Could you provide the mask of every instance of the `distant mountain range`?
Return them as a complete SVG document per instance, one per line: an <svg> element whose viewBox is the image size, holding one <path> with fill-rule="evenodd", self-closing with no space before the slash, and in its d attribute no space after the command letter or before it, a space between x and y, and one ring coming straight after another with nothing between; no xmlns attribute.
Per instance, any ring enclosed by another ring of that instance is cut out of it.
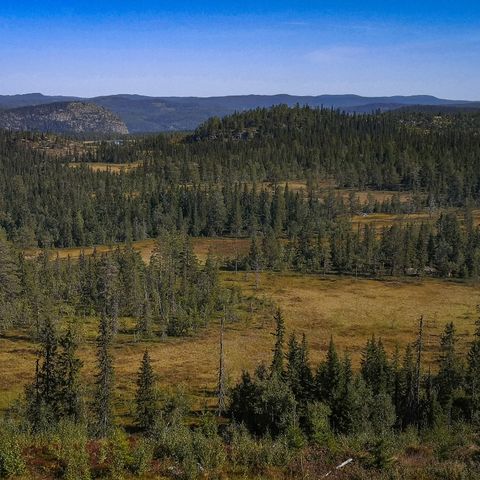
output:
<svg viewBox="0 0 480 480"><path fill-rule="evenodd" d="M18 131L32 131L64 133L127 134L128 130L124 122L117 116L105 108L95 104L76 101L69 102L59 102L40 105L28 106L4 110L0 110L0 128Z"/></svg>
<svg viewBox="0 0 480 480"><path fill-rule="evenodd" d="M295 96L283 94L279 95L246 95L211 97L153 97L138 95L115 95L87 98L60 96L46 96L39 93L20 95L0 96L0 109L8 109L37 106L49 104L65 104L69 102L85 102L102 107L114 113L123 121L130 133L192 130L211 116L223 116L238 111L281 104L292 106L296 104L340 109L349 112L365 113L398 109L407 106L415 106L450 107L458 109L479 108L480 103L461 100L448 100L426 95L379 97L365 97L354 95Z"/></svg>

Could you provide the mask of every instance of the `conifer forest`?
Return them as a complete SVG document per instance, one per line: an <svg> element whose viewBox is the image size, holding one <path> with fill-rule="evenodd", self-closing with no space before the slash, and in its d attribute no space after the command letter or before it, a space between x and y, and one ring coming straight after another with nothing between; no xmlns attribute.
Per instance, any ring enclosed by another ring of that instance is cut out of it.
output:
<svg viewBox="0 0 480 480"><path fill-rule="evenodd" d="M479 480L480 472L480 114L478 109L438 109L402 108L388 112L348 113L332 108L280 105L248 110L206 120L193 131L152 134L56 134L0 130L0 478L52 480L135 479L230 479Z"/></svg>

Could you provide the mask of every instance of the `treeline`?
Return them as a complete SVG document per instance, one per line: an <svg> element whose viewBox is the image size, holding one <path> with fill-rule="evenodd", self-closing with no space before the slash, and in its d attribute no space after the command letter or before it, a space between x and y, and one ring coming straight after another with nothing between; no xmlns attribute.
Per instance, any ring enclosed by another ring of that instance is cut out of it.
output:
<svg viewBox="0 0 480 480"><path fill-rule="evenodd" d="M243 258L229 261L227 265L229 269L240 268L254 271L290 269L306 273L335 273L371 276L392 275L436 276L479 279L480 271L480 229L475 226L471 213L467 208L464 221L460 223L456 214L442 214L435 223L408 224L404 225L396 223L388 227L376 228L374 224L366 224L354 230L348 220L342 219L324 224L320 232L314 235L309 234L307 230L302 229L299 234L289 241L285 241L276 235L273 229L269 228L264 233L259 232L252 237L248 255Z"/></svg>
<svg viewBox="0 0 480 480"><path fill-rule="evenodd" d="M293 427L307 436L313 432L320 435L321 441L328 443L328 436L334 434L351 434L366 431L379 436L390 429L403 430L411 426L421 429L432 429L440 423L471 422L477 424L480 419L480 321L476 321L476 332L466 355L457 348L458 337L453 323L447 324L440 340L439 353L435 369L426 371L424 364L425 334L422 318L419 323L418 335L414 343L407 345L403 356L397 348L392 356L388 356L380 339L371 338L362 351L360 372L353 371L349 356L340 357L331 338L325 360L313 370L310 364L308 347L305 335L300 342L293 333L287 341L285 337L285 327L281 312L276 313L275 347L270 367L261 364L253 374L244 371L241 381L232 389L231 415L239 422L245 424L253 434L278 436Z"/></svg>
<svg viewBox="0 0 480 480"><path fill-rule="evenodd" d="M239 292L219 286L218 266L213 257L209 257L203 267L199 264L187 235L163 234L148 263L144 263L140 255L129 246L104 254L81 255L78 261L56 259L51 261L46 251L33 259L26 259L23 254L16 254L6 242L0 240L0 333L11 327L30 328L38 338L41 324L53 315L74 315L78 317L108 315L111 319L114 333L119 330L121 317L134 317L136 322L135 331L138 338L187 335L207 324L216 311L226 303L235 308L240 298Z"/></svg>

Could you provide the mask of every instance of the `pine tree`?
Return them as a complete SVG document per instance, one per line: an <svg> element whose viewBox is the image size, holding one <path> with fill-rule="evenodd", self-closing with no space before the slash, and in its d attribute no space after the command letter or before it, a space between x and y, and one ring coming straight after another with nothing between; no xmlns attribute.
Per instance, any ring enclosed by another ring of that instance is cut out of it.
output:
<svg viewBox="0 0 480 480"><path fill-rule="evenodd" d="M255 272L255 286L258 290L259 282L259 273L263 265L263 259L261 255L261 247L259 243L258 238L256 234L254 234L251 239L249 255L248 256L248 264L251 269Z"/></svg>
<svg viewBox="0 0 480 480"><path fill-rule="evenodd" d="M280 187L276 186L273 197L272 202L271 214L272 220L272 227L274 231L277 236L282 233L285 221L285 216L286 216L284 196L282 191Z"/></svg>
<svg viewBox="0 0 480 480"><path fill-rule="evenodd" d="M96 392L94 400L94 410L96 417L96 431L98 436L102 438L108 435L113 425L113 405L114 371L112 358L110 352L110 347L112 339L112 333L110 324L106 316L102 315L100 320L99 329L99 333L97 339L97 370L95 385L96 383Z"/></svg>
<svg viewBox="0 0 480 480"><path fill-rule="evenodd" d="M423 314L419 320L419 325L416 343L415 342L416 356L415 374L414 387L414 404L413 406L415 415L418 417L419 412L420 396L420 389L422 370L422 358L424 345L424 341L423 337L424 333L424 327Z"/></svg>
<svg viewBox="0 0 480 480"><path fill-rule="evenodd" d="M111 329L111 333L116 334L118 330L119 302L119 290L118 267L110 255L103 255L100 261L99 268L99 283L98 287L99 297L99 302L98 309L108 320Z"/></svg>
<svg viewBox="0 0 480 480"><path fill-rule="evenodd" d="M147 431L151 430L155 423L156 417L158 413L158 409L155 390L155 378L151 364L151 360L147 349L145 350L137 376L136 409L136 422L139 427L144 430Z"/></svg>
<svg viewBox="0 0 480 480"><path fill-rule="evenodd" d="M390 365L391 365L392 385L392 401L395 408L396 415L397 419L397 426L400 426L401 422L402 400L402 375L400 355L398 344L397 344L394 351Z"/></svg>
<svg viewBox="0 0 480 480"><path fill-rule="evenodd" d="M433 428L440 423L443 418L442 409L437 398L437 393L434 384L434 380L430 370L429 369L425 383L425 394L421 402L420 415L418 415L418 425L426 428Z"/></svg>

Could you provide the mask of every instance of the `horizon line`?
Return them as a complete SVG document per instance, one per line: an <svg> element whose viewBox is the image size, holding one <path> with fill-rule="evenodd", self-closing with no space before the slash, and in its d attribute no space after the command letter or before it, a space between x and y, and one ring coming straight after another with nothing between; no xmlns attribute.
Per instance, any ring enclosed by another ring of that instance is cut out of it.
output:
<svg viewBox="0 0 480 480"><path fill-rule="evenodd" d="M118 96L132 96L156 98L194 98L207 99L227 97L274 97L278 96L301 97L309 97L313 98L322 97L333 97L337 96L342 97L381 98L389 98L398 97L402 98L425 97L430 97L435 99L462 102L479 102L480 100L451 98L439 97L432 94L423 94L419 93L405 95L407 94L369 95L365 95L354 93L332 93L310 94L276 93L271 93L265 94L261 93L257 93L214 95L156 95L137 93L112 93L88 96L61 94L45 94L41 92L27 92L23 93L5 94L0 93L0 97L10 97L36 95L40 95L46 97L61 97L81 99L91 99L103 97Z"/></svg>

